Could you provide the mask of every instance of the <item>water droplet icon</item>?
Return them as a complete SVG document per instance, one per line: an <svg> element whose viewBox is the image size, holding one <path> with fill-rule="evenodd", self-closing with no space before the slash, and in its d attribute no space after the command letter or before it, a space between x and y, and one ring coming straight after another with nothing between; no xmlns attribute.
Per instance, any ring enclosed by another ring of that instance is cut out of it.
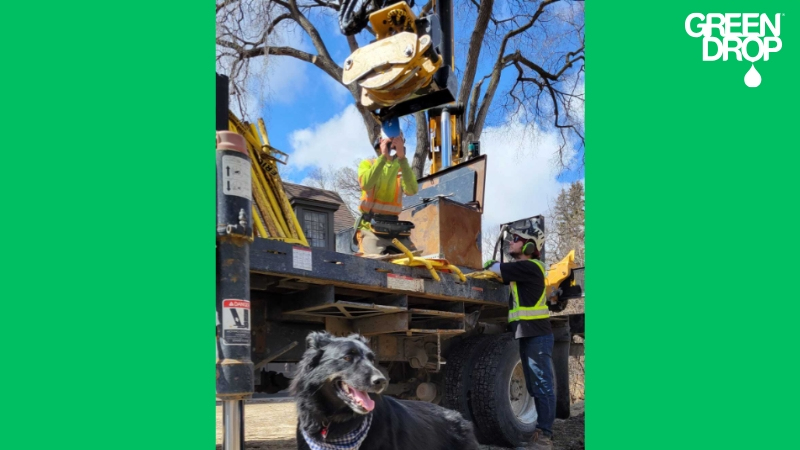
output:
<svg viewBox="0 0 800 450"><path fill-rule="evenodd" d="M744 78L745 84L749 87L753 88L757 87L761 84L762 78L759 72L755 68L753 64L751 64L751 68L746 74Z"/></svg>

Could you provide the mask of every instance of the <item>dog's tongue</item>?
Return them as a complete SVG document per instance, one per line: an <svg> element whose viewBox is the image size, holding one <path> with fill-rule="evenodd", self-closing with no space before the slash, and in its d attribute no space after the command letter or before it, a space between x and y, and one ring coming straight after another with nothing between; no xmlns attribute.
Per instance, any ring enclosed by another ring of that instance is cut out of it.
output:
<svg viewBox="0 0 800 450"><path fill-rule="evenodd" d="M351 392L354 396L364 408L368 411L372 411L375 405L373 400L369 397L367 393L353 388L351 386Z"/></svg>

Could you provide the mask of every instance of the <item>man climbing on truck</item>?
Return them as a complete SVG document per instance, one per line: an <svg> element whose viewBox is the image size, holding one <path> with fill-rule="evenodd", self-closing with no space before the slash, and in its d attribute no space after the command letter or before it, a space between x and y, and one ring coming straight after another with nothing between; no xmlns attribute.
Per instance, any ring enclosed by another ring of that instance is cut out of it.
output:
<svg viewBox="0 0 800 450"><path fill-rule="evenodd" d="M508 253L515 261L502 263L492 260L486 262L484 268L500 275L504 283L511 286L508 317L509 324L514 336L519 342L520 354L527 390L534 400L538 417L537 426L532 439L534 446L529 448L537 450L552 450L552 432L556 411L556 402L552 356L554 345L554 338L549 319L549 307L545 293L545 272L544 263L539 260L544 243L544 234L535 221L527 219L510 224L508 228Z"/></svg>
<svg viewBox="0 0 800 450"><path fill-rule="evenodd" d="M392 245L392 239L396 238L413 253L415 247L408 237L413 224L397 220L402 208L402 194L415 195L418 189L417 181L405 155L404 138L395 118L393 122L385 123L383 136L376 145L380 151L379 157L362 161L358 169L358 179L362 190L359 209L362 214L357 220L354 238L362 255L377 255L402 252ZM395 155L391 154L394 149Z"/></svg>

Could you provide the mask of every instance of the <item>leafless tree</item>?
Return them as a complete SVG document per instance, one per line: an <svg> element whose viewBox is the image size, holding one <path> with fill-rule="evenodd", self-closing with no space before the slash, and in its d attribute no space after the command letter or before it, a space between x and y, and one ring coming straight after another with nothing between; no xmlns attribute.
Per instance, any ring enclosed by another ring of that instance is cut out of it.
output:
<svg viewBox="0 0 800 450"><path fill-rule="evenodd" d="M260 104L264 102L264 92L259 89L253 89L253 85L258 85L257 80L265 78L268 58L248 58L243 50L252 48L257 43L274 44L274 30L284 19L273 22L272 18L275 14L275 7L268 2L248 0L217 0L216 7L216 63L218 70L222 69L230 78L230 98L245 120L252 113L250 104Z"/></svg>
<svg viewBox="0 0 800 450"><path fill-rule="evenodd" d="M508 71L517 76L512 87L503 93L500 105L506 112L503 121L511 116L531 125L538 123L546 127L547 123L561 134L561 144L558 150L558 163L563 168L569 164L566 149L572 139L577 139L580 147L584 145L583 116L577 113L582 110L584 95L580 89L584 68L584 44L583 3L558 0L541 0L537 1L513 0L505 3L508 9L505 17L498 17L493 0L469 0L478 11L468 49L466 63L459 92L458 103L468 106L462 126L465 147L470 141L479 140L494 102L502 75ZM484 48L491 53L494 63L490 72L476 81L477 63ZM483 85L488 80L485 90Z"/></svg>
<svg viewBox="0 0 800 450"><path fill-rule="evenodd" d="M324 169L320 167L315 167L308 175L308 181L306 182L309 186L326 190L332 190L335 184L335 169L332 168Z"/></svg>
<svg viewBox="0 0 800 450"><path fill-rule="evenodd" d="M350 166L345 166L338 169L331 167L325 169L318 167L314 169L309 173L307 182L310 186L335 192L343 199L344 205L353 217L360 215L358 212L358 205L360 200L361 188L358 181L357 169L357 162Z"/></svg>
<svg viewBox="0 0 800 450"><path fill-rule="evenodd" d="M463 145L479 140L492 111L504 111L503 121L510 116L531 126L546 127L556 130L562 135L557 160L562 167L568 166L570 153L565 150L573 143L582 148L584 141L582 107L585 96L580 89L584 68L584 43L583 2L564 0L509 0L500 7L492 0L470 0L458 3L456 13L466 29L473 29L467 45L457 45L459 54L465 55L464 63L456 63L461 82L457 101L467 108L458 125ZM217 0L217 61L220 68L231 74L232 92L241 106L247 92L252 60L273 56L294 58L313 65L341 84L342 68L333 59L315 24L321 20L322 15L336 15L342 0ZM418 178L422 177L428 150L427 124L421 112L415 115L417 144L412 166ZM280 27L299 27L315 48L312 53L275 41L274 36ZM355 85L347 86L364 121L371 142L379 134L380 126L374 116L360 105L360 89ZM513 85L505 92L498 92L502 76L507 73L516 76ZM490 58L491 70L479 76L478 71L482 58ZM355 36L344 36L351 52L360 46ZM430 10L431 2L423 5L423 10Z"/></svg>
<svg viewBox="0 0 800 450"><path fill-rule="evenodd" d="M581 182L574 182L567 188L562 189L547 216L546 233L546 240L547 250L546 255L548 265L557 262L568 254L571 250L575 250L575 262L580 266L585 265L585 204L584 187Z"/></svg>
<svg viewBox="0 0 800 450"><path fill-rule="evenodd" d="M482 219L481 232L482 256L484 261L488 261L494 256L498 259L500 255L493 255L495 246L499 237L501 226L495 224L491 225L486 223L486 221ZM499 248L497 252L501 251Z"/></svg>

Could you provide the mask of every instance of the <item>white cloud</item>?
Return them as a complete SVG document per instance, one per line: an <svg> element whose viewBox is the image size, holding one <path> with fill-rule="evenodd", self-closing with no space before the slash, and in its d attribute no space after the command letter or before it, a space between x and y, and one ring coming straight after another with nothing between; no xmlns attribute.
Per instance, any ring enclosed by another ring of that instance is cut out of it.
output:
<svg viewBox="0 0 800 450"><path fill-rule="evenodd" d="M340 113L323 123L314 125L308 128L293 131L289 136L290 145L293 151L291 155L290 171L301 171L310 167L332 168L336 169L351 164L355 158L368 158L374 155L363 120L355 105L350 104Z"/></svg>
<svg viewBox="0 0 800 450"><path fill-rule="evenodd" d="M559 146L559 135L530 127L515 121L510 121L507 125L487 128L483 133L481 139L481 152L488 155L484 218L486 224L490 226L540 214L546 215L549 206L566 184L557 181L558 170L554 158ZM568 159L574 157L575 151L571 148L566 149Z"/></svg>
<svg viewBox="0 0 800 450"><path fill-rule="evenodd" d="M549 206L567 184L556 181L558 173L555 157L560 144L560 134L534 128L516 121L509 121L506 125L486 128L481 136L481 152L488 155L484 220L486 225L491 226L539 214L547 215ZM374 156L362 118L353 104L325 122L292 132L288 138L293 151L287 171L296 173L310 168L337 169L344 166L352 166L354 161ZM575 151L570 146L566 150L566 161L575 156Z"/></svg>

